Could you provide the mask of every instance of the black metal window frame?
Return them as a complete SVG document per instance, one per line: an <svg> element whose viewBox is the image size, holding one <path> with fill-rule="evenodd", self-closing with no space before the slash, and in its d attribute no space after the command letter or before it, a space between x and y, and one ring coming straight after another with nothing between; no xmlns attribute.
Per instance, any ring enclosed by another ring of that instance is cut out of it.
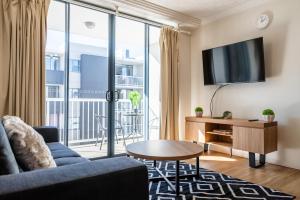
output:
<svg viewBox="0 0 300 200"><path fill-rule="evenodd" d="M69 114L69 75L71 71L70 68L70 5L75 5L98 11L99 12L107 13L109 18L108 23L109 28L108 57L108 89L111 93L113 97L115 89L115 42L116 18L115 14L110 13L101 11L103 8L92 5L91 4L74 1L62 0L54 0L65 4L65 58L64 62L65 66L64 99L64 144L68 146ZM120 17L139 22L144 24L145 28L144 35L145 33L144 42L145 46L144 55L144 100L145 98L144 107L144 139L149 140L149 74L149 33L150 27L155 27L160 28L160 24L156 25L151 21L129 15L121 16ZM114 118L115 103L113 99L112 101L108 101L108 116L111 120L108 120L108 132L112 134L108 134L108 142L107 157L119 156L115 155L114 140L115 131ZM150 23L145 23L148 21Z"/></svg>

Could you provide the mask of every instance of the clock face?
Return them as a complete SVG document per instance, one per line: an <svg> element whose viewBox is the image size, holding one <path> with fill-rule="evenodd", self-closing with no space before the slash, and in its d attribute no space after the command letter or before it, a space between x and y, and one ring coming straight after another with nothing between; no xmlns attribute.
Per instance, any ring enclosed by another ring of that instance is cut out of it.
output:
<svg viewBox="0 0 300 200"><path fill-rule="evenodd" d="M269 21L269 16L265 14L262 14L262 16L261 14L257 20L257 28L262 29L266 28L268 26L270 19Z"/></svg>

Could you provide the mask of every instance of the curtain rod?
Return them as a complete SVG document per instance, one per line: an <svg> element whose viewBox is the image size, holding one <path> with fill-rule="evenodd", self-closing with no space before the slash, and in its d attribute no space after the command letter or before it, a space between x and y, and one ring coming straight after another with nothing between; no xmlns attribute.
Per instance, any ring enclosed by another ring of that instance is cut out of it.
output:
<svg viewBox="0 0 300 200"><path fill-rule="evenodd" d="M114 15L122 17L136 21L144 23L157 27L162 28L160 27L167 26L171 27L175 30L181 33L188 34L186 35L191 35L191 33L187 31L181 30L172 26L158 22L157 22L143 18L128 14L128 13L119 12L117 7L116 10L113 10L108 8L102 7L98 5L92 3L86 2L84 2L80 0L55 0L55 1L73 4L76 5L91 9Z"/></svg>

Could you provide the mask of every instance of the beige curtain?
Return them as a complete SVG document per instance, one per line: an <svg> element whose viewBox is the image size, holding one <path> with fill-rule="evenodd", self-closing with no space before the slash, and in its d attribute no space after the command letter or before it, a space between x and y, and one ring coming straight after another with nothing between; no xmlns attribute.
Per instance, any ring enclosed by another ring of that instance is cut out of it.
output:
<svg viewBox="0 0 300 200"><path fill-rule="evenodd" d="M45 66L44 62L46 35L46 18L50 0L1 0L0 3L0 117L4 115L13 115L18 116L31 125L42 125L44 121L45 83Z"/></svg>
<svg viewBox="0 0 300 200"><path fill-rule="evenodd" d="M160 135L160 139L174 140L178 140L179 136L178 124L179 116L178 118L179 106L179 97L178 74L178 59L179 55L178 44L178 32L171 29L167 27L162 27L160 34L160 40L161 62L161 88L160 92L161 98L161 116Z"/></svg>

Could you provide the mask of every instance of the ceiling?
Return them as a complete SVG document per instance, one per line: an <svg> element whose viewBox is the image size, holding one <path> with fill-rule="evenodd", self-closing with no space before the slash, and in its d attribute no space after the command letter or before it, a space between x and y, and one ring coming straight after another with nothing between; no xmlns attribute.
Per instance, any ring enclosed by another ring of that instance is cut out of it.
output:
<svg viewBox="0 0 300 200"><path fill-rule="evenodd" d="M107 7L114 10L117 6L121 12L127 13L141 17L173 26L180 24L181 27L189 29L197 28L201 24L206 23L230 15L234 14L236 12L240 12L249 8L263 4L271 0L82 0L84 1L99 5L105 7Z"/></svg>
<svg viewBox="0 0 300 200"><path fill-rule="evenodd" d="M171 9L191 16L194 17L201 19L205 17L209 17L220 13L231 8L241 5L252 0L146 0L148 1Z"/></svg>

